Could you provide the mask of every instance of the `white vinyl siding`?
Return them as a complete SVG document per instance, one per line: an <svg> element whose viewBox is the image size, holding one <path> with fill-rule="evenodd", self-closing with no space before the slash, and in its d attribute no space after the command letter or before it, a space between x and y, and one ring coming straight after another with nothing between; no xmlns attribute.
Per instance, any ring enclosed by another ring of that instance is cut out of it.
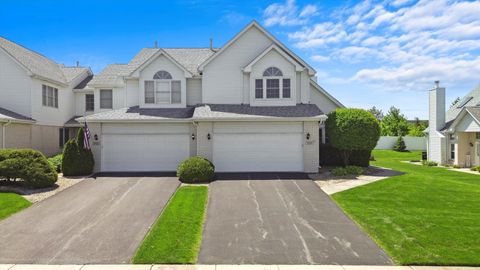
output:
<svg viewBox="0 0 480 270"><path fill-rule="evenodd" d="M109 89L101 89L100 92L100 109L112 109L113 107L113 90Z"/></svg>
<svg viewBox="0 0 480 270"><path fill-rule="evenodd" d="M50 86L44 85L42 85L42 105L44 106L58 108L58 89Z"/></svg>

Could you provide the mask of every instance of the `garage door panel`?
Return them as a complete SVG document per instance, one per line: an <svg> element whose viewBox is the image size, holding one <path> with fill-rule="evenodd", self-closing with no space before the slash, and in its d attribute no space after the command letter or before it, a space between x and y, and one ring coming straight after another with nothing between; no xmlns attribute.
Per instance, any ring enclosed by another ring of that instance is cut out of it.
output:
<svg viewBox="0 0 480 270"><path fill-rule="evenodd" d="M256 133L254 134L262 133L266 134L277 133L289 133L302 132L303 126L301 122L280 122L272 124L268 122L253 122L255 123L247 122L238 122L234 123L214 123L214 133L218 134L223 133L235 134L242 133Z"/></svg>
<svg viewBox="0 0 480 270"><path fill-rule="evenodd" d="M303 171L303 159L302 134L294 133L289 134L215 134L213 150L213 157L215 166L217 171L224 172L255 171Z"/></svg>
<svg viewBox="0 0 480 270"><path fill-rule="evenodd" d="M118 134L122 135L129 134L175 134L190 133L190 127L191 126L179 123L175 124L174 122L170 124L153 125L151 124L131 124L127 125L109 124L104 124L102 128L102 134Z"/></svg>
<svg viewBox="0 0 480 270"><path fill-rule="evenodd" d="M102 164L102 171L175 171L179 163L189 156L190 151L189 146L190 146L188 134L160 134L140 135L116 134L114 135L103 135Z"/></svg>

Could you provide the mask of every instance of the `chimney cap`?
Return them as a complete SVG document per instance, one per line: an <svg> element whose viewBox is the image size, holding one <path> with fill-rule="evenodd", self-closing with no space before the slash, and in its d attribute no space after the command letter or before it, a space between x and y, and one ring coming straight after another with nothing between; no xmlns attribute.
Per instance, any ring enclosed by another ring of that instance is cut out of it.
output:
<svg viewBox="0 0 480 270"><path fill-rule="evenodd" d="M440 81L439 80L435 80L434 82L435 86L435 88L439 88L440 86Z"/></svg>

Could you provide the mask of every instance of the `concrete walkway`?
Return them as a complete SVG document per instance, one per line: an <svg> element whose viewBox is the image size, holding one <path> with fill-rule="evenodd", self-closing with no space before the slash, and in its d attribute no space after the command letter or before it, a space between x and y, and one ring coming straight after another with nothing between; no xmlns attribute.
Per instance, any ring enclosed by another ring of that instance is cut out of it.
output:
<svg viewBox="0 0 480 270"><path fill-rule="evenodd" d="M354 266L344 265L23 265L17 264L19 265L0 265L0 270L384 270L382 269L389 270L467 270L480 269L480 267L453 267L431 266L382 266L358 265Z"/></svg>

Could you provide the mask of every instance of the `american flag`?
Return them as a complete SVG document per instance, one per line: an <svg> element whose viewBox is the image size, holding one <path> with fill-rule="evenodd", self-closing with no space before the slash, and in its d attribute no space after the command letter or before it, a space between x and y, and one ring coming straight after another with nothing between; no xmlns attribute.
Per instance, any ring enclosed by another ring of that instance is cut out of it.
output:
<svg viewBox="0 0 480 270"><path fill-rule="evenodd" d="M84 149L88 150L92 149L90 147L89 139L90 140L91 135L86 122L85 120L84 133Z"/></svg>

